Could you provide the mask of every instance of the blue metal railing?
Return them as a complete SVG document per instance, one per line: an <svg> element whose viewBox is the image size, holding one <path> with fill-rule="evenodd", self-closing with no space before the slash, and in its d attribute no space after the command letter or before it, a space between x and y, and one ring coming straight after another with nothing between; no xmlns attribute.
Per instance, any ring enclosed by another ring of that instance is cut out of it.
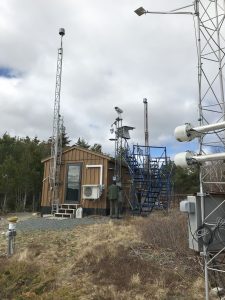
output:
<svg viewBox="0 0 225 300"><path fill-rule="evenodd" d="M168 163L169 160L166 153L166 147L154 147L150 146L146 148L146 146L134 145L133 144L132 151L126 142L124 154L123 160L124 159L128 167L131 178L131 201L132 209L135 209L140 212L151 212L153 208L162 209L166 209L168 208L171 189L171 174Z"/></svg>

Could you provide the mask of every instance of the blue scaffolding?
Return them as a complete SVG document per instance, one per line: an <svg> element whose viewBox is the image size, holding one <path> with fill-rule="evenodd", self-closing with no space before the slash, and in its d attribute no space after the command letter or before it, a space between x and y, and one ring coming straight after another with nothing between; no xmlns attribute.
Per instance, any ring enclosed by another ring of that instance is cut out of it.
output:
<svg viewBox="0 0 225 300"><path fill-rule="evenodd" d="M154 209L152 208L167 210L169 206L169 202L171 193L171 166L169 158L167 156L166 147L161 147L145 146L135 145L130 149L127 143L126 145L123 157L128 167L131 178L130 201L131 207L134 212L143 213L149 213Z"/></svg>

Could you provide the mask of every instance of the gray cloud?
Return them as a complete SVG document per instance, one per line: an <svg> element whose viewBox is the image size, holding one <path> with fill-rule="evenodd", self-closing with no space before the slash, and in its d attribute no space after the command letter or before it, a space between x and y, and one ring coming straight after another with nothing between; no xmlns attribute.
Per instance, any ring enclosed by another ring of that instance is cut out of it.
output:
<svg viewBox="0 0 225 300"><path fill-rule="evenodd" d="M36 135L41 139L46 139L52 134L52 124L57 50L59 44L58 27L65 27L62 87L61 108L67 131L73 142L79 137L83 137L91 143L97 142L102 144L104 152L112 152L112 145L108 140L110 136L109 129L116 116L113 106L120 106L124 111L124 123L136 127L132 134L132 141L142 143L144 139L143 126L143 107L142 98L149 98L149 121L151 142L155 145L169 145L174 148L173 130L176 126L188 121L197 122L197 62L192 17L160 16L150 15L139 17L132 12L139 6L144 6L148 9L164 10L182 6L180 1L148 1L126 0L122 1L108 0L85 0L79 1L47 0L43 1L27 0L2 0L0 6L0 25L2 29L0 35L1 46L0 67L11 68L21 74L18 78L0 78L0 107L1 111L0 126L0 133L9 132L16 135Z"/></svg>

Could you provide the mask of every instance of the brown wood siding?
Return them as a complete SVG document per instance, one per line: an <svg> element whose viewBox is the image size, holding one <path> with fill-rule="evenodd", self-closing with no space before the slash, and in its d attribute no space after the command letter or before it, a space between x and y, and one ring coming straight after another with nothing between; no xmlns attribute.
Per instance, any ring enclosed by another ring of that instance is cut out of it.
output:
<svg viewBox="0 0 225 300"><path fill-rule="evenodd" d="M103 181L102 181L104 186L107 186L107 176L104 174L108 174L107 173L106 169L108 164L107 159L105 159L99 158L94 155L89 156L88 158L85 152L83 159L84 159L83 169L82 184L83 185L95 185L100 184L100 168L88 168L85 166L90 165L102 165L103 167L103 173L102 175ZM82 205L84 208L105 209L107 208L106 203L106 194L104 189L101 196L99 200L93 200L83 199L83 197L81 197L81 201Z"/></svg>
<svg viewBox="0 0 225 300"><path fill-rule="evenodd" d="M49 200L50 197L49 192L49 175L50 161L46 161L45 163L44 170L43 182L42 193L41 206L48 206L50 205Z"/></svg>
<svg viewBox="0 0 225 300"><path fill-rule="evenodd" d="M90 200L82 198L82 185L95 184L100 184L100 168L87 168L86 165L103 165L103 184L106 188L108 184L107 175L108 159L99 156L88 152L82 151L82 149L71 149L71 151L66 151L62 156L62 163L60 173L61 186L59 190L59 195L60 203L64 203L66 185L67 169L68 164L77 163L82 163L81 184L81 203L84 208L94 208L98 209L100 208L104 209L107 208L106 197L106 193L104 189L100 199L96 200ZM41 206L50 206L49 176L50 166L50 159L44 162L44 178L43 182L42 195Z"/></svg>
<svg viewBox="0 0 225 300"><path fill-rule="evenodd" d="M66 184L67 174L67 170L68 164L82 163L81 184L81 197L80 201L83 207L83 208L102 209L109 209L109 202L107 198L108 187L112 182L114 171L114 163L108 159L103 157L103 156L80 149L73 148L64 152L62 156L62 164L60 174L61 185L59 191L60 203L64 203ZM100 168L87 168L87 165L103 165L103 184L105 188L100 198L101 199L94 200L82 199L82 185L96 184L100 184ZM44 173L42 195L41 206L50 206L49 176L50 164L50 159L44 162ZM130 181L130 177L128 173L128 169L125 167L123 167L123 197L124 201L123 205L127 207L129 206L128 197L129 197Z"/></svg>

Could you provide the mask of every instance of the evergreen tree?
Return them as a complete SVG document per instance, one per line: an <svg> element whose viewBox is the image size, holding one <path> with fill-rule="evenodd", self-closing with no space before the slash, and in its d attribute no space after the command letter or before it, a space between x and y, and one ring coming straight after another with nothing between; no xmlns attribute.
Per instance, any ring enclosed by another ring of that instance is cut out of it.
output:
<svg viewBox="0 0 225 300"><path fill-rule="evenodd" d="M79 137L75 145L81 147L82 148L89 149L90 147L90 146L87 141L83 138L81 138Z"/></svg>
<svg viewBox="0 0 225 300"><path fill-rule="evenodd" d="M51 145L47 142L41 142L35 137L32 141L28 136L25 138L10 137L6 132L0 139L0 209L7 210L7 209L14 210L24 210L31 207L35 208L39 204L34 202L39 200L42 186L43 170L43 165L40 161L45 157L50 155Z"/></svg>
<svg viewBox="0 0 225 300"><path fill-rule="evenodd" d="M174 185L174 190L175 194L191 194L199 192L199 172L197 167L189 168L184 169L180 167L174 166L172 178Z"/></svg>
<svg viewBox="0 0 225 300"><path fill-rule="evenodd" d="M62 148L69 146L71 141L68 136L68 134L64 131L63 130L62 137Z"/></svg>
<svg viewBox="0 0 225 300"><path fill-rule="evenodd" d="M98 153L102 153L102 146L100 144L96 143L90 148L90 150Z"/></svg>

